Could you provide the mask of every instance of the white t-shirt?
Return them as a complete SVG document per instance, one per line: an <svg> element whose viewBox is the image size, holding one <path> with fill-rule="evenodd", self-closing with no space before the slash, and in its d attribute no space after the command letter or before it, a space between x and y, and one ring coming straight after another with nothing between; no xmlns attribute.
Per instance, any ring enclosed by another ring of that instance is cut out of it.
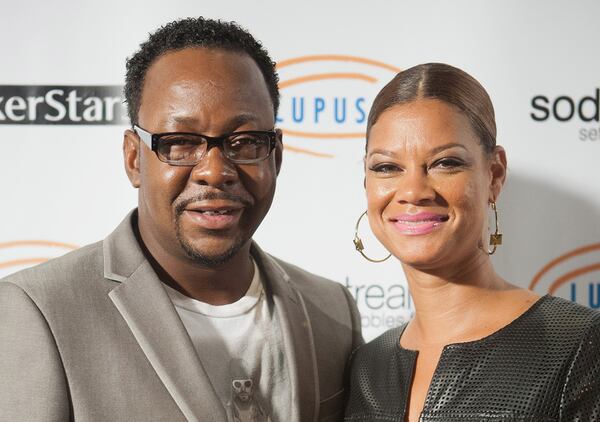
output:
<svg viewBox="0 0 600 422"><path fill-rule="evenodd" d="M291 419L291 388L286 364L282 337L276 311L269 305L257 265L254 262L254 277L248 290L244 296L234 303L216 306L193 299L165 285L166 290L191 338L200 359L215 390L226 408L230 422L283 422Z"/></svg>

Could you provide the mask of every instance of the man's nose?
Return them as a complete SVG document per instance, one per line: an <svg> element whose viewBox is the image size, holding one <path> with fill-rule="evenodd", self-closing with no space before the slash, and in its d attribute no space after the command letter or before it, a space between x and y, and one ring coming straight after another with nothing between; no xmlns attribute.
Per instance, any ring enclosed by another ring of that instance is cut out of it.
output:
<svg viewBox="0 0 600 422"><path fill-rule="evenodd" d="M397 188L396 196L397 202L419 205L436 200L436 192L432 185L432 183L425 169L417 169L407 170L403 176L399 180L399 184Z"/></svg>
<svg viewBox="0 0 600 422"><path fill-rule="evenodd" d="M219 147L213 147L208 150L202 158L199 163L194 166L191 176L194 181L202 185L217 187L234 184L238 179L238 173L234 164L229 161Z"/></svg>

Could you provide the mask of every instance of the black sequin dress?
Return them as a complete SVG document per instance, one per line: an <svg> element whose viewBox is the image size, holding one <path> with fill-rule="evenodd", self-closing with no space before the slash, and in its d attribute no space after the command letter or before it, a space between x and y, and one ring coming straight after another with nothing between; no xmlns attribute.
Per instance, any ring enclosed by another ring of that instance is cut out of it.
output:
<svg viewBox="0 0 600 422"><path fill-rule="evenodd" d="M420 418L420 422L435 422L516 421L521 422L600 421L600 313L556 297L544 296L522 315L500 330L480 340L448 345L444 348L431 382ZM415 364L418 352L402 348L398 343L405 326L390 330L357 350L352 359L350 375L350 388L345 418L346 422L379 422L404 421Z"/></svg>

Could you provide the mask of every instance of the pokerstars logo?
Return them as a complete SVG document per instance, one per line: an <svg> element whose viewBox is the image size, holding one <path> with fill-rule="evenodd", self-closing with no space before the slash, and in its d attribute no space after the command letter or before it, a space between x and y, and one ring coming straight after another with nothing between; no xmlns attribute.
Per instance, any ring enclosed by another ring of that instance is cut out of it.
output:
<svg viewBox="0 0 600 422"><path fill-rule="evenodd" d="M0 243L0 278L26 268L46 261L64 254L78 248L76 245L66 243L44 240L19 240Z"/></svg>
<svg viewBox="0 0 600 422"><path fill-rule="evenodd" d="M321 157L332 157L328 147L331 141L364 140L367 116L371 105L377 93L400 69L392 65L368 58L344 55L312 55L283 60L276 65L280 78L281 105L277 121L278 127L282 128L286 141L286 148L293 151Z"/></svg>
<svg viewBox="0 0 600 422"><path fill-rule="evenodd" d="M594 309L600 308L600 243L583 246L568 252L552 260L541 269L534 277L529 288L541 294L547 293L564 298Z"/></svg>
<svg viewBox="0 0 600 422"><path fill-rule="evenodd" d="M126 112L123 102L122 91L122 86L66 86L14 85L0 85L0 124L51 125L114 125L127 123Z"/></svg>
<svg viewBox="0 0 600 422"><path fill-rule="evenodd" d="M532 98L530 117L537 122L549 122L553 121L561 123L574 122L586 124L584 126L580 126L578 130L578 139L581 141L600 141L600 127L598 124L600 121L600 88L596 88L590 93L579 97L575 97L568 95L560 95L555 97L544 95L537 95Z"/></svg>

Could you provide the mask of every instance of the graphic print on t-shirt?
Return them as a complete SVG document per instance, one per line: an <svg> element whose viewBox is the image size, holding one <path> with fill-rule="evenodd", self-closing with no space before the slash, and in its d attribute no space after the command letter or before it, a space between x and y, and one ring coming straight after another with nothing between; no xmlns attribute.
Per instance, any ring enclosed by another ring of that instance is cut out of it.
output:
<svg viewBox="0 0 600 422"><path fill-rule="evenodd" d="M258 392L257 385L252 377L250 377L246 371L246 366L244 361L240 359L232 359L230 363L231 389L231 399L228 405L232 422L271 422L271 418L261 405L257 392Z"/></svg>
<svg viewBox="0 0 600 422"><path fill-rule="evenodd" d="M186 296L180 292L165 285L166 290L193 343L201 363L227 414L227 422L287 422L292 419L291 398L291 385L289 379L284 350L284 342L276 310L271 306L264 288L259 269L254 262L255 270L254 277L245 295L236 302L223 305L211 305Z"/></svg>

